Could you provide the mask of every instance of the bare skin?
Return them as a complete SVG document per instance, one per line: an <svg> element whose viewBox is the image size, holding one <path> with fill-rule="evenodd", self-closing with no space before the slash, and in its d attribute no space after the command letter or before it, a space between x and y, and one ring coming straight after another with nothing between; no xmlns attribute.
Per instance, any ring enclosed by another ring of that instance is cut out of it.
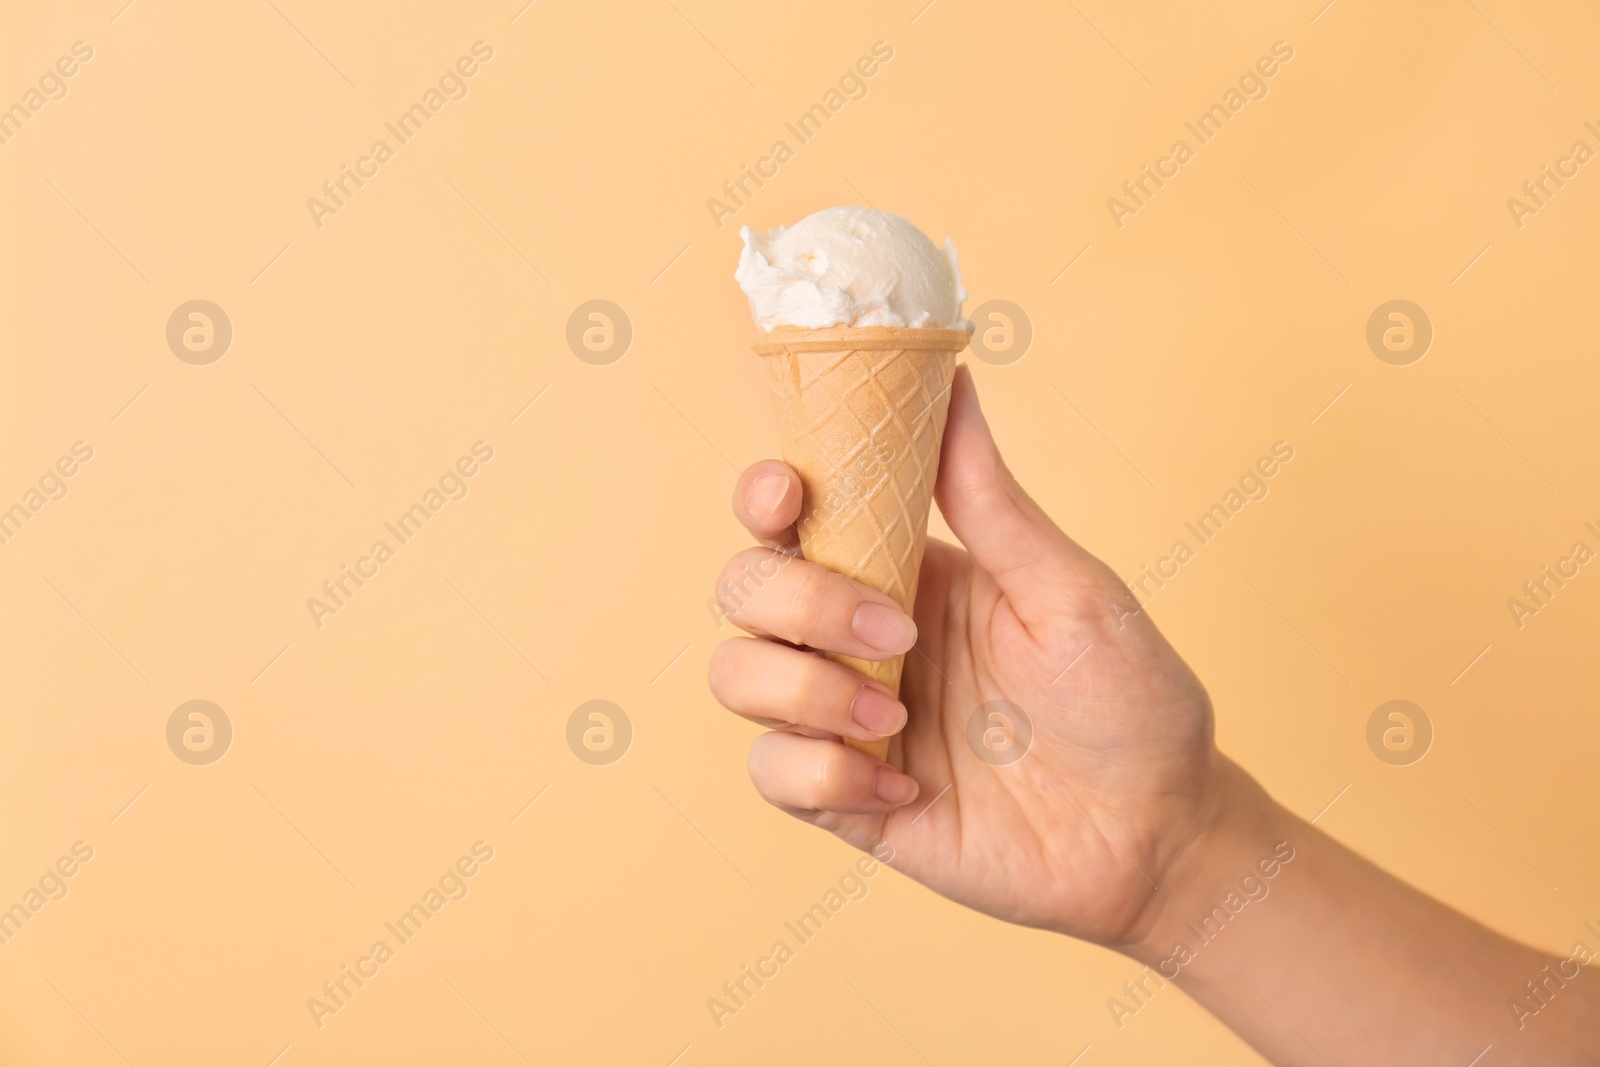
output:
<svg viewBox="0 0 1600 1067"><path fill-rule="evenodd" d="M1124 952L1175 982L1276 1065L1466 1065L1492 1044L1479 1065L1600 1063L1600 956L1589 967L1512 942L1384 873L1277 804L1213 743L1213 710L1204 688L1111 570L1067 537L1020 488L999 456L965 367L954 385L935 501L964 548L930 540L912 620L882 595L799 557L794 528L803 497L797 475L777 460L751 466L734 489L734 513L763 545L735 555L716 584L727 616L749 635L720 645L709 668L712 693L729 710L771 728L753 743L748 764L756 788L769 802L867 851L887 841L896 868L954 901L1008 921L1052 930ZM1033 732L1025 757L1006 766L985 761L967 741L973 710L993 700L1025 709ZM900 702L813 649L878 660L908 650ZM840 743L892 737L887 763ZM771 576L749 596L733 590L758 565ZM1213 915L1203 938L1189 925ZM1518 997L1529 1011L1519 1017L1506 1003Z"/></svg>

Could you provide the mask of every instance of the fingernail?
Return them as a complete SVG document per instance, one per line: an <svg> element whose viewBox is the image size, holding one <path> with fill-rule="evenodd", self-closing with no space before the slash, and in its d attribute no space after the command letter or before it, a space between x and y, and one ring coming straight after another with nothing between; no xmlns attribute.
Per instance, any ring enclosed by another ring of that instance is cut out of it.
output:
<svg viewBox="0 0 1600 1067"><path fill-rule="evenodd" d="M782 475L768 474L757 478L750 489L748 500L748 504L752 514L758 517L764 517L776 512L787 494L789 487L789 480Z"/></svg>
<svg viewBox="0 0 1600 1067"><path fill-rule="evenodd" d="M854 613L851 625L853 636L874 650L884 654L898 654L906 652L916 643L916 624L897 608L863 600Z"/></svg>
<svg viewBox="0 0 1600 1067"><path fill-rule="evenodd" d="M908 803L916 797L919 791L919 786L915 780L886 766L882 766L877 769L874 791L877 798L886 803L901 806Z"/></svg>
<svg viewBox="0 0 1600 1067"><path fill-rule="evenodd" d="M862 687L851 707L851 717L856 724L881 737L889 736L899 731L907 722L907 710L898 700L868 685Z"/></svg>

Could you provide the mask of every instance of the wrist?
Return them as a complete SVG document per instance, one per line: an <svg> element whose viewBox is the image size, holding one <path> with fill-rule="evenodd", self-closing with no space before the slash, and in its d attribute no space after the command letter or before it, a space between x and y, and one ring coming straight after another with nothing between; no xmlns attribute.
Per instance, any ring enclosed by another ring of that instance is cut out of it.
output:
<svg viewBox="0 0 1600 1067"><path fill-rule="evenodd" d="M1200 813L1199 828L1168 865L1131 938L1119 950L1144 964L1161 968L1168 979L1174 978L1221 927L1255 901L1263 900L1286 865L1292 864L1298 845L1295 828L1300 821L1274 801L1252 777L1220 753L1213 786Z"/></svg>

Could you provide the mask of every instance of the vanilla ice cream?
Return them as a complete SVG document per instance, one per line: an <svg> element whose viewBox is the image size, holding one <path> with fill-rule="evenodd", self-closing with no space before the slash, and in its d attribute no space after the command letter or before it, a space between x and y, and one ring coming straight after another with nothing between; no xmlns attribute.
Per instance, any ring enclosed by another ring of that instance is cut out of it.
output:
<svg viewBox="0 0 1600 1067"><path fill-rule="evenodd" d="M835 207L816 212L791 227L781 226L763 235L742 227L743 249L735 278L748 298L756 324L765 332L781 326L817 329L839 326L880 326L930 328L968 328L961 315L964 298L954 244L947 239L942 250L905 218L864 207Z"/></svg>

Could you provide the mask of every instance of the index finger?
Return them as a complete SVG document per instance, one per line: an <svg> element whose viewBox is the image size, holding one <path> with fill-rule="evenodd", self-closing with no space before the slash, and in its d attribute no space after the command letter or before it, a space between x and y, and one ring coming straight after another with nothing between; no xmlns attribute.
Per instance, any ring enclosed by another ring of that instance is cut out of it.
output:
<svg viewBox="0 0 1600 1067"><path fill-rule="evenodd" d="M799 547L794 525L800 514L803 494L799 478L792 468L777 460L763 460L749 467L736 482L732 498L733 512L738 519L756 538L771 546L793 552Z"/></svg>

